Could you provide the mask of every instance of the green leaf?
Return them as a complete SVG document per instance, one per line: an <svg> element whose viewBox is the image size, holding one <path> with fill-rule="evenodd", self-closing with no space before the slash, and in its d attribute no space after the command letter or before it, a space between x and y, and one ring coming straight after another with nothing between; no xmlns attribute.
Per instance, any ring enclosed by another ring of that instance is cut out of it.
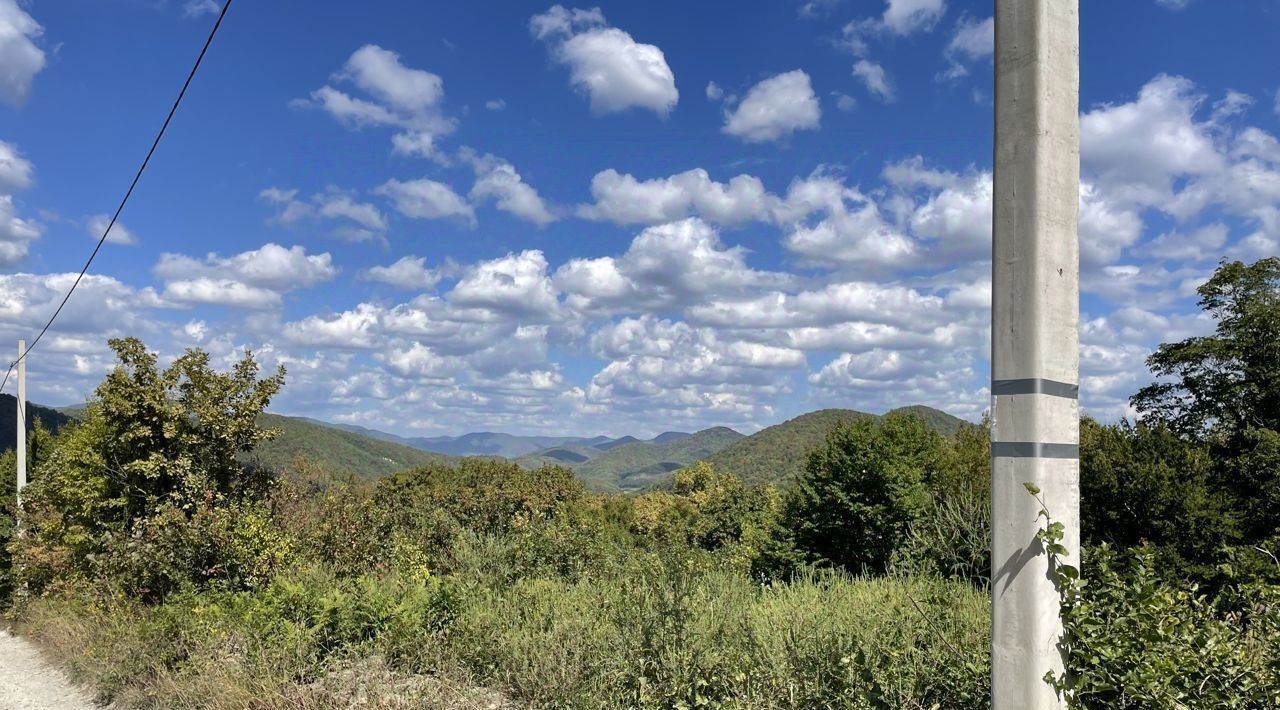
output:
<svg viewBox="0 0 1280 710"><path fill-rule="evenodd" d="M1035 484L1031 482L1024 482L1023 484L1025 489L1032 495L1037 495L1041 493L1041 489Z"/></svg>

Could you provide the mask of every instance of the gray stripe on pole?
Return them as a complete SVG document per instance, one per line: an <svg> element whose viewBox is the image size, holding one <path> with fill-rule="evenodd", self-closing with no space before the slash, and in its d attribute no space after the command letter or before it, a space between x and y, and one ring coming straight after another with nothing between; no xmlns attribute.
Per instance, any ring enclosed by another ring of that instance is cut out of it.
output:
<svg viewBox="0 0 1280 710"><path fill-rule="evenodd" d="M1079 458L1079 444L1035 442L991 442L993 456L1007 458L1034 458L1075 459Z"/></svg>
<svg viewBox="0 0 1280 710"><path fill-rule="evenodd" d="M997 380L992 381L992 394L997 396L1014 395L1041 394L1071 399L1079 399L1079 385L1041 378Z"/></svg>

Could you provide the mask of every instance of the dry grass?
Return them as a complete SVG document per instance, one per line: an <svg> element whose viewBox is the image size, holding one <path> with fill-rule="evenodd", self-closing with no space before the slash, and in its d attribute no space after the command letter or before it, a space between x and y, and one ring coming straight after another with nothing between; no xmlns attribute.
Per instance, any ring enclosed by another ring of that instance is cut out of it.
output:
<svg viewBox="0 0 1280 710"><path fill-rule="evenodd" d="M96 690L96 699L115 708L160 708L179 710L316 710L336 708L359 708L363 710L416 710L424 707L445 710L510 710L519 707L500 693L444 677L396 670L380 654L361 657L350 655L331 658L314 678L296 678L296 667L283 657L268 662L261 654L249 654L244 644L233 640L214 646L159 649L148 631L150 625L142 609L125 604L112 609L110 614L77 600L36 600L25 611L21 631L68 671L74 680ZM158 661L179 659L180 663L168 664Z"/></svg>

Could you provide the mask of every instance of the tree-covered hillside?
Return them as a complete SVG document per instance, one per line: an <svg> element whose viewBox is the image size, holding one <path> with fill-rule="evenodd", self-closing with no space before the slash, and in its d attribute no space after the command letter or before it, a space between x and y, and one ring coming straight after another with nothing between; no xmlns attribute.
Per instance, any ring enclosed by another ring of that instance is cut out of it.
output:
<svg viewBox="0 0 1280 710"><path fill-rule="evenodd" d="M0 451L6 451L14 449L16 440L17 425L16 420L17 414L16 397L6 394L0 394ZM71 421L71 417L54 409L33 404L28 400L27 405L28 417L27 428L29 432L38 420L50 433L55 433L63 426Z"/></svg>
<svg viewBox="0 0 1280 710"><path fill-rule="evenodd" d="M923 405L911 405L892 410L886 414L910 414L924 421L928 428L944 436L953 436L962 428L966 426L972 426L972 423L937 409Z"/></svg>
<svg viewBox="0 0 1280 710"><path fill-rule="evenodd" d="M686 437L668 438L664 443L657 440L619 445L574 468L575 472L589 487L599 490L638 490L649 487L673 471L710 456L743 439L744 435L726 427L713 427Z"/></svg>
<svg viewBox="0 0 1280 710"><path fill-rule="evenodd" d="M762 430L705 459L718 470L734 474L748 484L769 483L785 483L793 479L803 470L809 453L822 445L828 433L840 422L851 422L877 415L846 409L825 409L808 413ZM953 435L966 421L927 406L916 405L892 410L896 413L908 413L923 419L929 428L944 435Z"/></svg>
<svg viewBox="0 0 1280 710"><path fill-rule="evenodd" d="M259 444L251 459L274 469L284 470L293 465L300 458L327 470L353 474L363 477L378 477L411 468L447 461L450 457L378 439L299 418L264 413L260 418L260 425L280 430L280 435L276 439Z"/></svg>

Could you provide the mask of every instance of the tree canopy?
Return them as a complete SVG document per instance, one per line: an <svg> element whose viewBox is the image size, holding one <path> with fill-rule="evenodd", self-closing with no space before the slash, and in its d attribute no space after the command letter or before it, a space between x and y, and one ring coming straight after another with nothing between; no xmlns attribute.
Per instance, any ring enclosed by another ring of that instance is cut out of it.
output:
<svg viewBox="0 0 1280 710"><path fill-rule="evenodd" d="M1162 344L1147 362L1154 374L1165 379L1142 388L1132 399L1133 406L1149 420L1162 422L1181 435L1200 435L1217 428L1227 435L1252 429L1280 430L1280 257L1270 257L1251 264L1224 261L1210 279L1198 289L1200 306L1217 322L1214 335L1191 337L1177 342Z"/></svg>

